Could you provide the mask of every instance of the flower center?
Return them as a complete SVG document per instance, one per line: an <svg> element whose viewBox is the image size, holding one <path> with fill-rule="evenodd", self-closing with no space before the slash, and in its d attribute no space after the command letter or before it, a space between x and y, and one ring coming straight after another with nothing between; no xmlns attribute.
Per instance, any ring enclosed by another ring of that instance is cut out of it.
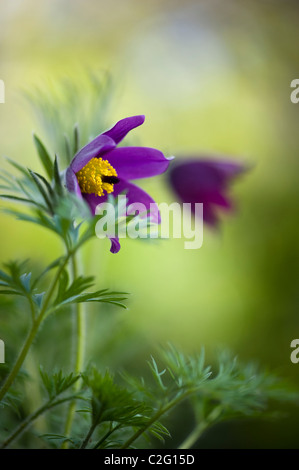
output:
<svg viewBox="0 0 299 470"><path fill-rule="evenodd" d="M117 178L117 174L115 170L108 161L101 158L92 158L87 165L85 165L79 172L75 173L82 193L93 194L99 196L103 196L105 190L108 194L114 191L114 184L118 183L119 179Z"/></svg>

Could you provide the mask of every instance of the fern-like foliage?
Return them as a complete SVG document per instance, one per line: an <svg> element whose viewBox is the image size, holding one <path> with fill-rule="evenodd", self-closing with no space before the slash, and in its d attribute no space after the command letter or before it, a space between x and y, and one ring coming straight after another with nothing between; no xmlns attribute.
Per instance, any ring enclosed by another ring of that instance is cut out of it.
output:
<svg viewBox="0 0 299 470"><path fill-rule="evenodd" d="M151 446L153 437L163 442L171 438L171 434L163 422L169 413L173 413L176 407L184 401L188 401L194 412L194 418L200 431L198 439L202 432L217 423L235 417L264 416L270 402L298 402L297 393L289 384L283 383L278 377L265 371L260 371L258 367L252 364L243 364L226 352L219 355L217 367L206 365L204 349L198 354L187 355L170 345L162 350L158 362L152 356L148 363L151 379L137 378L122 371L117 381L108 370L102 375L94 365L83 374L83 389L89 394L88 405L79 412L90 416L90 426L87 430L85 437L82 437L82 428L71 438L77 447L104 448L129 448L147 445ZM70 436L59 435L58 439L66 439ZM157 364L161 362L162 368Z"/></svg>

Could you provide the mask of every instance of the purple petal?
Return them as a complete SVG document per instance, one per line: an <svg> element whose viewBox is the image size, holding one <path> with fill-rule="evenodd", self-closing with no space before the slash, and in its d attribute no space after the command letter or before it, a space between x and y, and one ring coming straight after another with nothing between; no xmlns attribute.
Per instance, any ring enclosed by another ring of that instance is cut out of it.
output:
<svg viewBox="0 0 299 470"><path fill-rule="evenodd" d="M218 216L213 206L206 204L204 204L203 207L203 221L208 224L212 227L216 227L218 224L218 220L219 222Z"/></svg>
<svg viewBox="0 0 299 470"><path fill-rule="evenodd" d="M131 180L155 176L165 172L169 165L170 161L158 150L146 147L120 147L109 152L104 156L115 169L119 177L124 180Z"/></svg>
<svg viewBox="0 0 299 470"><path fill-rule="evenodd" d="M221 187L225 177L220 170L216 168L208 162L202 161L196 161L192 160L192 161L181 162L172 166L169 173L170 182L176 191L182 194L182 196L187 195L187 197L198 192L203 193L201 192Z"/></svg>
<svg viewBox="0 0 299 470"><path fill-rule="evenodd" d="M84 147L77 153L72 161L70 166L74 173L76 173L82 169L92 158L99 157L108 151L113 149L116 145L114 141L110 137L101 134L94 139Z"/></svg>
<svg viewBox="0 0 299 470"><path fill-rule="evenodd" d="M115 143L117 144L133 129L143 124L145 117L144 115L136 115L138 116L134 116L123 119L117 122L112 128L102 134L109 137L114 140Z"/></svg>
<svg viewBox="0 0 299 470"><path fill-rule="evenodd" d="M83 194L84 199L87 203L90 209L92 214L95 215L96 207L100 204L106 202L107 202L107 196L103 196L99 197L94 194ZM118 253L121 247L119 241L120 240L116 237L112 237L114 238L109 238L111 242L111 246L110 251L112 253Z"/></svg>
<svg viewBox="0 0 299 470"><path fill-rule="evenodd" d="M69 191L75 193L78 197L82 198L82 196L78 181L76 176L71 167L68 167L66 173L66 186L68 190Z"/></svg>
<svg viewBox="0 0 299 470"><path fill-rule="evenodd" d="M151 210L150 214L152 223L160 223L161 219L157 204L155 202L147 193L138 187L133 184L126 181L121 181L114 185L114 191L112 194L115 198L121 194L125 194L127 198L127 206L136 203L140 203L144 204L146 210ZM103 196L98 196L94 194L83 194L83 196L90 208L93 215L95 212L97 205L103 203L107 202L107 195Z"/></svg>
<svg viewBox="0 0 299 470"><path fill-rule="evenodd" d="M98 196L94 194L90 194L84 193L82 195L84 199L87 203L90 209L92 214L95 215L95 211L98 204L102 203L107 201L107 196Z"/></svg>
<svg viewBox="0 0 299 470"><path fill-rule="evenodd" d="M119 241L119 239L117 238L110 238L111 244L110 252L114 254L119 252L119 251L121 247Z"/></svg>
<svg viewBox="0 0 299 470"><path fill-rule="evenodd" d="M204 221L212 225L217 225L218 217L216 206L220 206L222 209L229 210L233 208L232 202L226 196L227 189L232 179L246 170L245 166L236 162L230 161L194 159L190 159L174 164L170 169L168 174L170 183L174 191L182 202L190 202L194 213L195 203L203 203L203 213Z"/></svg>
<svg viewBox="0 0 299 470"><path fill-rule="evenodd" d="M187 160L173 165L168 173L171 184L175 191L186 197L207 194L212 194L216 191L220 191L228 185L232 177L245 171L245 167L240 164L232 162L207 160L193 160Z"/></svg>
<svg viewBox="0 0 299 470"><path fill-rule="evenodd" d="M214 190L216 191L214 191L210 193L205 196L209 204L215 204L222 207L223 209L227 209L228 210L232 209L232 205L231 201L229 201L227 197L226 197L218 191Z"/></svg>
<svg viewBox="0 0 299 470"><path fill-rule="evenodd" d="M131 183L124 181L120 181L114 188L113 196L116 197L124 192L126 194L127 202L127 206L136 203L140 203L144 205L146 210L151 212L147 215L150 216L152 222L159 224L161 221L161 219L157 204L147 193L140 188Z"/></svg>
<svg viewBox="0 0 299 470"><path fill-rule="evenodd" d="M246 166L237 162L226 161L222 161L216 160L218 161L210 161L212 162L207 161L207 163L211 163L214 167L221 171L225 176L229 178L233 178L246 171Z"/></svg>

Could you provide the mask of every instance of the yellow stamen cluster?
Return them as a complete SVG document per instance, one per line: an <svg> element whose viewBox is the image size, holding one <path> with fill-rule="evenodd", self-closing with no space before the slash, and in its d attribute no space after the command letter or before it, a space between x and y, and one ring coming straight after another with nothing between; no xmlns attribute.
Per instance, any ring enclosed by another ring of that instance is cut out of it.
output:
<svg viewBox="0 0 299 470"><path fill-rule="evenodd" d="M115 186L111 183L101 181L103 176L112 176L117 177L117 174L115 170L108 161L101 158L92 158L87 165L84 166L80 171L76 173L77 179L82 193L95 194L99 196L103 196L105 191L109 193L113 192Z"/></svg>

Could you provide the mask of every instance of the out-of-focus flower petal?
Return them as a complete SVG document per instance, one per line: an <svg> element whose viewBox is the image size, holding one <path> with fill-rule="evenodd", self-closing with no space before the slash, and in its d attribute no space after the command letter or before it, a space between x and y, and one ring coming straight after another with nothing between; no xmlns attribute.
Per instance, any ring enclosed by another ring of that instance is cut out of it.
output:
<svg viewBox="0 0 299 470"><path fill-rule="evenodd" d="M175 190L181 192L182 196L192 194L196 195L200 191L218 188L222 183L225 176L224 176L222 172L209 162L199 160L195 160L191 160L181 161L179 162L176 160L175 164L170 168L169 177L171 183Z"/></svg>
<svg viewBox="0 0 299 470"><path fill-rule="evenodd" d="M78 172L86 165L87 165L92 158L99 157L108 151L113 149L116 145L114 141L109 137L105 135L101 134L94 139L84 147L77 153L72 161L70 166L74 173Z"/></svg>
<svg viewBox="0 0 299 470"><path fill-rule="evenodd" d="M131 180L155 176L165 172L169 166L170 160L165 157L161 151L152 148L144 147L120 147L122 148L117 148L107 153L105 157L114 168L117 171L118 177L124 180Z"/></svg>
<svg viewBox="0 0 299 470"><path fill-rule="evenodd" d="M144 115L136 115L138 116L134 116L123 119L117 122L112 128L107 131L102 134L108 136L117 144L133 129L143 124L145 117Z"/></svg>
<svg viewBox="0 0 299 470"><path fill-rule="evenodd" d="M203 203L203 217L205 222L211 225L216 225L218 221L218 213L215 206L218 206L225 210L229 210L233 209L233 205L226 193L232 179L246 170L245 166L237 162L226 160L210 160L201 158L185 159L173 165L168 173L170 185L175 193L183 203L191 203L191 207L194 213L195 203Z"/></svg>
<svg viewBox="0 0 299 470"><path fill-rule="evenodd" d="M218 169L224 177L228 178L232 178L236 177L240 174L244 173L245 170L246 172L246 168L243 164L236 162L232 161L210 160L206 160L206 164L210 164L213 167Z"/></svg>
<svg viewBox="0 0 299 470"><path fill-rule="evenodd" d="M233 206L232 202L228 200L228 198L215 189L213 192L206 194L206 200L208 204L215 204L222 207L225 211L225 209L229 210L233 208Z"/></svg>

